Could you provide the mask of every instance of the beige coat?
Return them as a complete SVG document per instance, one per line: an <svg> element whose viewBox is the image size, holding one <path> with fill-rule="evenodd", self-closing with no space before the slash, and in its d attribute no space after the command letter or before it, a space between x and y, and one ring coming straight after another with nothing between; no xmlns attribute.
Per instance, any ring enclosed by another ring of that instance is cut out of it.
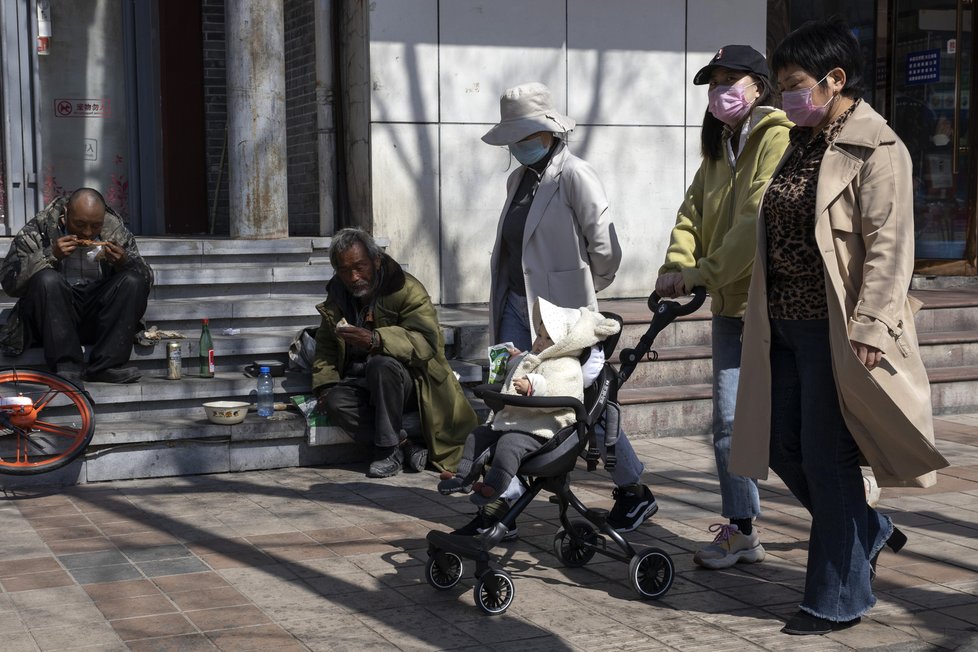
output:
<svg viewBox="0 0 978 652"><path fill-rule="evenodd" d="M565 145L552 159L545 170L533 199L524 228L522 257L527 303L531 307L539 296L558 306L570 308L585 307L597 310L596 292L612 284L621 260L621 250L613 225L604 189L591 165L570 153ZM501 252L503 223L525 169L522 165L510 175L507 184L507 197L498 225L491 261L490 320L493 342L497 342L507 289L507 277L502 267ZM535 338L535 327L531 324L531 336Z"/></svg>
<svg viewBox="0 0 978 652"><path fill-rule="evenodd" d="M949 464L934 446L930 388L918 348L913 316L920 304L908 294L914 260L912 165L908 152L893 130L868 104L862 102L849 118L835 142L827 150L820 168L816 200L815 237L824 262L833 368L844 420L881 486L930 486L936 482L936 470ZM750 477L766 478L768 473L771 405L770 334L766 294L767 248L762 208L758 219L758 245L745 319L741 373L731 452L730 471ZM850 339L880 348L885 353L881 364L870 372L857 359L850 345Z"/></svg>

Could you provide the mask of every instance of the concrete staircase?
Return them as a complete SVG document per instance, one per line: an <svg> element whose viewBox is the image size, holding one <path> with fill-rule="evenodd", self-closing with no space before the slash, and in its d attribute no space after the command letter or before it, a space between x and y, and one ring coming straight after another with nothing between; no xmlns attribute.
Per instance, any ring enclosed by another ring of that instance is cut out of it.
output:
<svg viewBox="0 0 978 652"><path fill-rule="evenodd" d="M286 362L290 342L302 328L320 324L315 305L323 300L325 283L333 276L328 257L329 237L252 241L220 239L139 238L140 251L154 268L155 282L144 319L148 327L181 332L182 380L166 380L166 342L134 348L132 363L144 372L140 383L121 385L89 382L85 385L96 405L97 431L84 459L60 471L27 478L0 477L0 487L58 483L63 484L114 479L258 469L342 461L350 457L351 446L306 446L303 420L295 411L281 411L268 420L251 413L241 425L221 426L207 422L201 404L213 400L251 400L257 382L243 373L244 367L259 359ZM215 349L216 375L212 378L199 378L198 339L203 318L209 318ZM310 392L310 374L290 371L275 380L276 401L288 403L291 395ZM0 356L0 366L44 367L42 349L34 348L15 358ZM469 381L481 382L481 368L458 361L457 370ZM0 310L13 306L14 300L0 292ZM453 343L455 329L444 328L447 344ZM6 253L11 238L1 238L0 249Z"/></svg>
<svg viewBox="0 0 978 652"><path fill-rule="evenodd" d="M258 358L286 362L288 345L299 329L320 323L315 308L332 273L328 260L329 238L295 238L267 241L215 239L139 238L140 250L153 266L157 278L145 317L146 325L182 332L183 379L176 381L165 380L165 344L135 348L132 361L144 371L142 381L133 385L85 384L96 404L98 428L85 458L60 471L21 478L0 475L0 488L39 484L66 484L114 479L232 471L349 461L354 451L350 445L307 446L301 416L288 410L264 420L251 413L242 425L214 426L203 417L202 402L224 399L248 400L256 382L241 371ZM708 305L668 326L655 341L656 360L642 361L620 394L626 431L633 439L709 433L711 417L710 315ZM926 303L917 320L924 358L930 373L936 414L978 411L978 288L914 290L914 294ZM438 307L448 355L465 383L481 383L488 342L486 305ZM644 299L601 301L601 310L620 313L626 324L619 348L636 345L652 318ZM199 320L209 318L215 342L217 373L214 378L197 378ZM287 402L289 396L310 391L309 374L290 372L275 381L276 401ZM41 349L30 349L17 359L0 357L0 366L44 367ZM0 293L0 310L13 305L13 300ZM0 238L0 249L6 252L10 238Z"/></svg>
<svg viewBox="0 0 978 652"><path fill-rule="evenodd" d="M633 438L641 438L710 433L712 418L712 379L709 299L706 304L694 314L679 319L660 333L655 344L658 360L641 362L620 393L625 431ZM916 320L922 356L928 371L935 414L969 413L978 409L978 287L913 290L912 294L925 303ZM619 313L625 320L625 328L619 348L635 345L648 326L651 315L644 301L602 301L600 309Z"/></svg>

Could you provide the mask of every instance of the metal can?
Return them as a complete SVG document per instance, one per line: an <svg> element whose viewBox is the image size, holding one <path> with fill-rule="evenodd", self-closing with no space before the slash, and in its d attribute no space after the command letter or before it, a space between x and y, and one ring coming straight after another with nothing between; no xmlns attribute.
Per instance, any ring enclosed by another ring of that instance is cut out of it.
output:
<svg viewBox="0 0 978 652"><path fill-rule="evenodd" d="M182 361L181 346L179 342L168 342L166 350L167 352L167 373L166 378L172 380L181 379L182 367Z"/></svg>

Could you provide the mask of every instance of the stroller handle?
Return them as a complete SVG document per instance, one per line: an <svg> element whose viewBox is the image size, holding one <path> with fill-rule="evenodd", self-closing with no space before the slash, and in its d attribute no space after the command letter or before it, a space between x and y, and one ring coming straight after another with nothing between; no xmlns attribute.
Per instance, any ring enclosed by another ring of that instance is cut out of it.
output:
<svg viewBox="0 0 978 652"><path fill-rule="evenodd" d="M577 421L587 421L587 411L582 402L574 397L559 396L545 397L535 397L501 393L501 384L482 384L472 389L476 396L484 401L489 408L496 412L507 406L511 406L552 410L562 408L573 409Z"/></svg>
<svg viewBox="0 0 978 652"><path fill-rule="evenodd" d="M654 291L650 294L648 301L649 310L655 313L662 312L667 309L671 314L673 318L690 314L694 312L701 307L705 300L706 296L706 289L702 286L695 286L690 294L694 297L684 305L673 301L662 302L662 306L669 306L666 308L660 308L661 297Z"/></svg>
<svg viewBox="0 0 978 652"><path fill-rule="evenodd" d="M670 300L662 301L656 292L652 292L648 300L648 305L654 316L647 332L643 335L635 348L623 349L620 354L621 365L618 374L618 387L622 386L632 373L639 362L650 350L656 336L662 330L677 317L688 315L699 309L704 303L706 296L706 289L701 286L693 287L691 300L683 304Z"/></svg>

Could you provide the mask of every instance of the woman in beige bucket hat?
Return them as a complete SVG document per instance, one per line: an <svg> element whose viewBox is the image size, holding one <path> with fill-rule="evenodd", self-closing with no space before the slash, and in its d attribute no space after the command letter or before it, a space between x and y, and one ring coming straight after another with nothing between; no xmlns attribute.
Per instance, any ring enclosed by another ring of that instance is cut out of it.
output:
<svg viewBox="0 0 978 652"><path fill-rule="evenodd" d="M536 81L507 89L500 98L500 121L481 138L489 145L506 146L521 165L508 176L506 201L500 216L491 261L490 317L492 342L511 342L522 351L529 350L536 334L528 310L540 298L560 307L597 309L596 293L612 283L622 258L604 189L592 166L569 152L565 135L575 127L575 121L556 110L549 87ZM621 531L633 530L658 509L652 494L640 481L644 467L623 433L619 432L615 450L617 461L613 474L616 503L607 521ZM465 528L472 529L482 520L482 526L489 524L483 514ZM586 367L600 369L604 358L589 361ZM604 456L604 431L600 431L599 448ZM495 505L498 513L506 507Z"/></svg>

